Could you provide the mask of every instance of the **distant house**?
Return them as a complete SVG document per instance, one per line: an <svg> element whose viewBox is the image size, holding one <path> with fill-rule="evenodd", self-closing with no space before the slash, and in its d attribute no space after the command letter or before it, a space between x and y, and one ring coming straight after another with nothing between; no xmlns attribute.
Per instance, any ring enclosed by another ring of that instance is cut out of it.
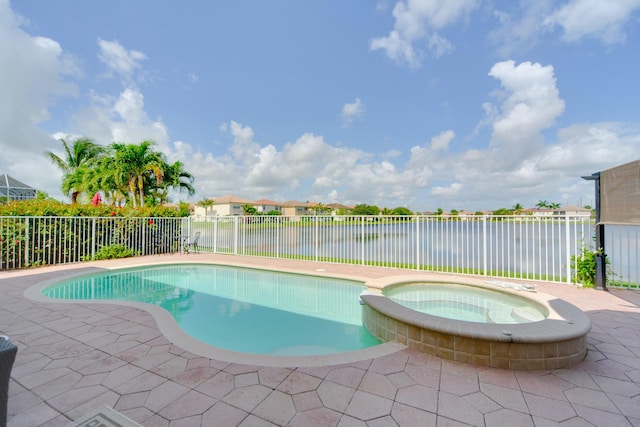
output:
<svg viewBox="0 0 640 427"><path fill-rule="evenodd" d="M591 210L585 208L573 206L567 206L562 208L554 210L554 214L560 216L574 216L589 218L591 217Z"/></svg>
<svg viewBox="0 0 640 427"><path fill-rule="evenodd" d="M522 215L528 215L541 218L548 218L561 216L582 217L588 218L591 217L591 212L589 209L573 206L568 206L554 209L550 208L530 208L522 210Z"/></svg>
<svg viewBox="0 0 640 427"><path fill-rule="evenodd" d="M283 215L288 216L300 216L309 215L313 214L312 207L313 207L310 203L297 201L295 200L290 200L281 204L283 211L282 210Z"/></svg>
<svg viewBox="0 0 640 427"><path fill-rule="evenodd" d="M308 202L307 207L309 214L314 215L328 215L332 214L332 208L328 206L318 202Z"/></svg>
<svg viewBox="0 0 640 427"><path fill-rule="evenodd" d="M527 208L522 211L523 216L524 215L530 215L536 217L553 217L555 213L555 209L545 208Z"/></svg>
<svg viewBox="0 0 640 427"><path fill-rule="evenodd" d="M266 199L260 199L253 202L254 207L256 208L259 213L266 214L272 211L276 211L282 214L282 208L281 203L272 200Z"/></svg>
<svg viewBox="0 0 640 427"><path fill-rule="evenodd" d="M0 201L4 200L9 201L14 201L34 199L37 197L37 190L21 182L7 174L0 175Z"/></svg>
<svg viewBox="0 0 640 427"><path fill-rule="evenodd" d="M463 210L458 212L458 217L462 219L470 219L475 218L475 213L471 211L465 210Z"/></svg>
<svg viewBox="0 0 640 427"><path fill-rule="evenodd" d="M223 196L214 199L213 205L208 207L200 206L195 206L194 211L194 215L199 216L235 216L244 215L244 211L243 206L247 204L254 206L254 202L234 195L229 195Z"/></svg>
<svg viewBox="0 0 640 427"><path fill-rule="evenodd" d="M335 203L331 203L326 205L327 207L331 209L331 213L332 215L336 215L340 213L349 213L353 208L353 206L341 205L343 204Z"/></svg>

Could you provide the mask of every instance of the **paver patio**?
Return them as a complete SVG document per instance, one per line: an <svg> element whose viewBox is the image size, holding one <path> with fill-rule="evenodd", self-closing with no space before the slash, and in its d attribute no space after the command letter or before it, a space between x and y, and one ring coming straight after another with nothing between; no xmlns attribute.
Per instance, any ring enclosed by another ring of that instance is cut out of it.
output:
<svg viewBox="0 0 640 427"><path fill-rule="evenodd" d="M305 272L375 278L408 273L400 270L285 260L196 254L148 257L6 272L0 272L0 332L10 336L19 349L9 385L8 426L65 426L105 404L143 426L437 426L640 426L640 293L626 290L601 291L562 284L539 283L539 290L566 300L583 309L593 321L586 360L568 369L545 371L512 371L466 365L403 349L382 356L323 366L264 366L257 364L237 363L205 357L183 349L164 338L153 316L146 311L122 305L87 303L41 303L24 297L24 291L37 283L80 270L171 261L199 261L247 264Z"/></svg>

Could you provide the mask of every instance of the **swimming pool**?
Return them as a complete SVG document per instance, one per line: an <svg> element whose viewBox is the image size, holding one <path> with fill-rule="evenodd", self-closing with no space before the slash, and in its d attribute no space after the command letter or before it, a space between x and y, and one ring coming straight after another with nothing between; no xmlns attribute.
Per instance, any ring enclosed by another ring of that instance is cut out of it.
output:
<svg viewBox="0 0 640 427"><path fill-rule="evenodd" d="M170 313L180 327L193 338L213 346L244 353L297 356L332 354L367 348L381 343L362 324L362 310L358 296L366 288L361 282L315 276L301 275L212 264L177 264L140 267L131 269L117 270L82 276L43 288L42 293L45 297L68 300L111 300L140 302L161 307Z"/></svg>

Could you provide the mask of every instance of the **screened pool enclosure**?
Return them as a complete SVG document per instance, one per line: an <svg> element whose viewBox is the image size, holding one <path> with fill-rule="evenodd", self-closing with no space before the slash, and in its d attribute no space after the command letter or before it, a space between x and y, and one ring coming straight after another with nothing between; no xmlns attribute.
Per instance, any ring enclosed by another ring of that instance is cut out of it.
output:
<svg viewBox="0 0 640 427"><path fill-rule="evenodd" d="M37 190L29 186L6 174L2 174L0 177L0 202L16 201L32 199L35 199L37 195Z"/></svg>

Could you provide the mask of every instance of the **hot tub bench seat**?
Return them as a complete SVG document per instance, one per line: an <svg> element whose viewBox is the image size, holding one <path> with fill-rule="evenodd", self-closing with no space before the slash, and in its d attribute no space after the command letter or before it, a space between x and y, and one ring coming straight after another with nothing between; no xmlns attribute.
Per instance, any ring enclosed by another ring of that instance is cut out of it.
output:
<svg viewBox="0 0 640 427"><path fill-rule="evenodd" d="M587 315L575 306L559 299L553 299L549 304L551 314L547 319L532 323L510 324L494 324L476 323L442 318L415 311L403 306L380 294L368 293L361 296L363 304L363 325L374 335L382 341L395 341L405 345L409 348L446 359L475 365L518 370L539 370L564 368L578 363L585 359L587 351L587 343L586 336L591 328L591 322Z"/></svg>

